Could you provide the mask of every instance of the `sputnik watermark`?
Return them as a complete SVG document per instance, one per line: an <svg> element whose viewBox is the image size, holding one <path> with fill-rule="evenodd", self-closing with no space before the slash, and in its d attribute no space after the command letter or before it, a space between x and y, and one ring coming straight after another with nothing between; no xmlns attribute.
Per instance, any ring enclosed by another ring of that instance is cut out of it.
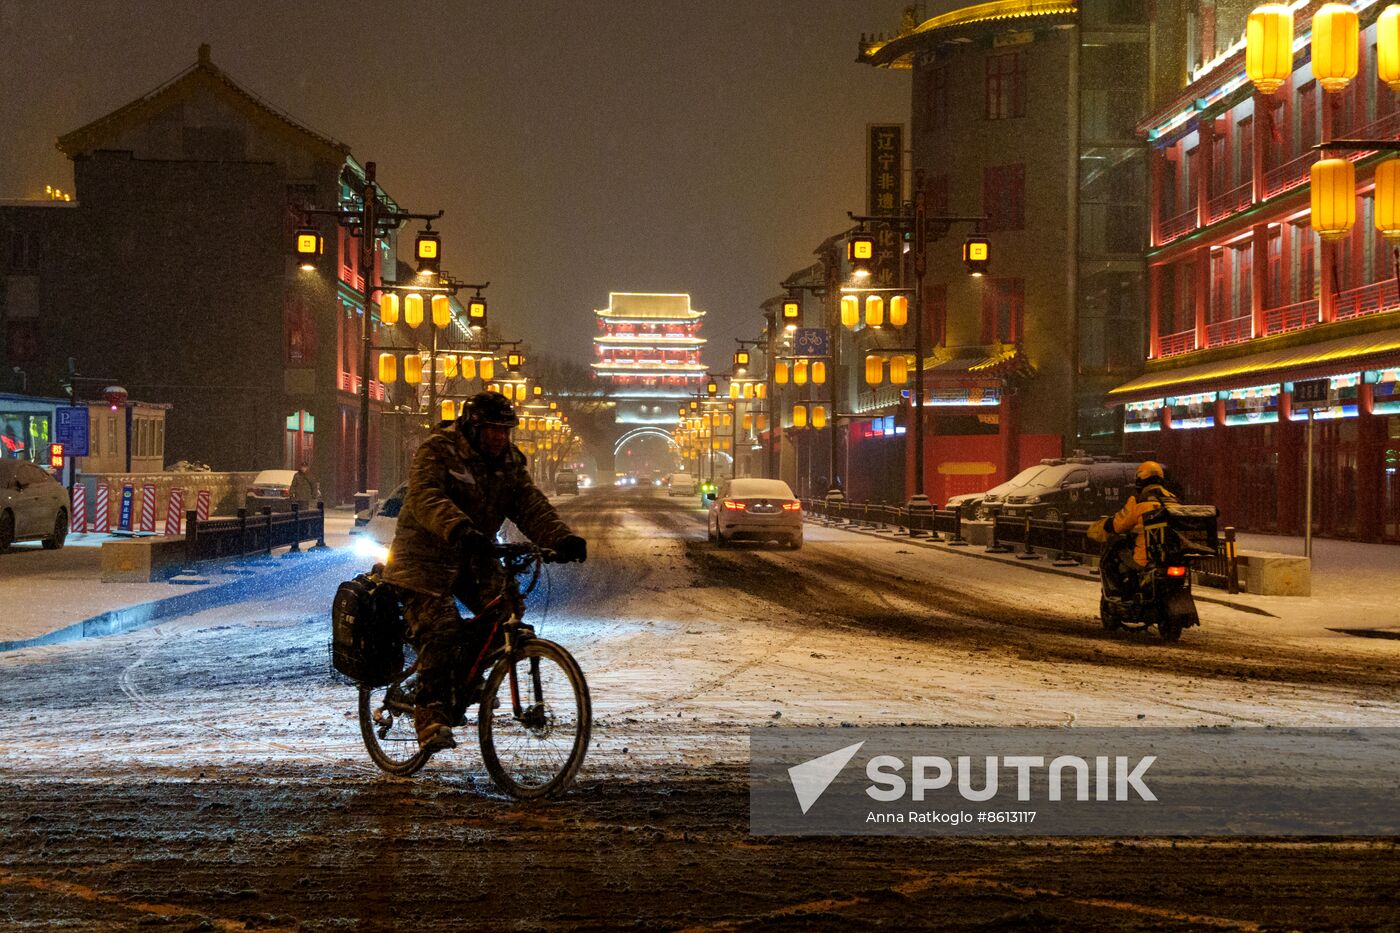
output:
<svg viewBox="0 0 1400 933"><path fill-rule="evenodd" d="M1324 834L1389 835L1400 831L1400 806L1392 776L1400 770L1400 730L1166 729L866 729L759 729L751 735L751 830L758 834L948 834L1139 835Z"/></svg>

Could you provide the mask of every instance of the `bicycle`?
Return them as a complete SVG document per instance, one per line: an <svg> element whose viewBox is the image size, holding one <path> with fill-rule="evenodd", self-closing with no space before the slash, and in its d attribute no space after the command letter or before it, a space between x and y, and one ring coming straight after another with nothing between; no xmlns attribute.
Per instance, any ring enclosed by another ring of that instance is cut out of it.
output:
<svg viewBox="0 0 1400 933"><path fill-rule="evenodd" d="M525 598L539 582L542 565L554 560L554 553L528 544L497 545L496 551L508 579L503 591L463 625L490 625L486 640L466 677L467 690L481 683L479 695L467 705L478 704L478 736L484 763L495 785L510 796L523 799L557 796L570 784L582 764L591 734L591 698L582 670L569 652L557 643L536 636L533 627L522 621ZM408 777L423 767L431 756L419 748L413 719L417 664L410 646L405 644L405 670L385 686L359 688L359 723L371 759L385 772ZM503 684L509 684L507 705L497 696ZM522 589L519 578L530 573L530 582ZM529 694L522 699L522 679ZM464 715L458 726L468 724Z"/></svg>

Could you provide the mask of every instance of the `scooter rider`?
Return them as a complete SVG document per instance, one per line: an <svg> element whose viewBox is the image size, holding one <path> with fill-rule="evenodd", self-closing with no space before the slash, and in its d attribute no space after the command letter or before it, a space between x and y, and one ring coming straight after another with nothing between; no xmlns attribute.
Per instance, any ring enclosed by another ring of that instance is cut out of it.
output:
<svg viewBox="0 0 1400 933"><path fill-rule="evenodd" d="M1136 492L1109 522L1113 531L1121 535L1134 534L1134 543L1130 556L1125 546L1118 550L1120 565L1124 571L1135 573L1145 569L1148 563L1147 536L1144 518L1159 510L1165 502L1176 501L1177 497L1164 485L1165 481L1164 469L1160 463L1148 460L1140 464L1136 472Z"/></svg>
<svg viewBox="0 0 1400 933"><path fill-rule="evenodd" d="M475 614L500 591L505 579L492 547L503 521L510 519L533 543L555 550L562 561L585 561L586 541L571 531L530 478L523 453L510 442L510 431L519 421L509 401L498 392L482 392L469 400L457 422L442 421L416 452L384 579L400 590L409 640L417 652L419 688L415 704L415 726L421 747L432 752L456 746L451 727L459 722L470 700L463 678L481 647L482 633L469 631L456 608L458 598Z"/></svg>

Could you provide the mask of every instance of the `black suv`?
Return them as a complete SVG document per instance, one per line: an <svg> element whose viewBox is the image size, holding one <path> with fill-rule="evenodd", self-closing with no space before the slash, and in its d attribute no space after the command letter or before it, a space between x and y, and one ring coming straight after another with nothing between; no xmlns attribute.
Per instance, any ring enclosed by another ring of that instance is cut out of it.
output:
<svg viewBox="0 0 1400 933"><path fill-rule="evenodd" d="M1028 514L1034 519L1084 521L1116 513L1134 492L1137 463L1085 457L1075 457L1050 467L1035 479L1035 488L1022 489L1018 495L1009 496L1002 502L1001 515L1023 517Z"/></svg>

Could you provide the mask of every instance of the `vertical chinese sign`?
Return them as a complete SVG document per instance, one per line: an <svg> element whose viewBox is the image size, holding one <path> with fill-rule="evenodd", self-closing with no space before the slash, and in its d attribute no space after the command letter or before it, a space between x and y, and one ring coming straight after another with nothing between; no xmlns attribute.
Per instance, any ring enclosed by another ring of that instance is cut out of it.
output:
<svg viewBox="0 0 1400 933"><path fill-rule="evenodd" d="M903 124L867 124L867 139L868 214L874 216L894 216L900 214L902 206L902 184ZM898 285L901 248L899 235L896 229L886 224L877 224L875 229L876 249L872 283L880 287L893 287Z"/></svg>

